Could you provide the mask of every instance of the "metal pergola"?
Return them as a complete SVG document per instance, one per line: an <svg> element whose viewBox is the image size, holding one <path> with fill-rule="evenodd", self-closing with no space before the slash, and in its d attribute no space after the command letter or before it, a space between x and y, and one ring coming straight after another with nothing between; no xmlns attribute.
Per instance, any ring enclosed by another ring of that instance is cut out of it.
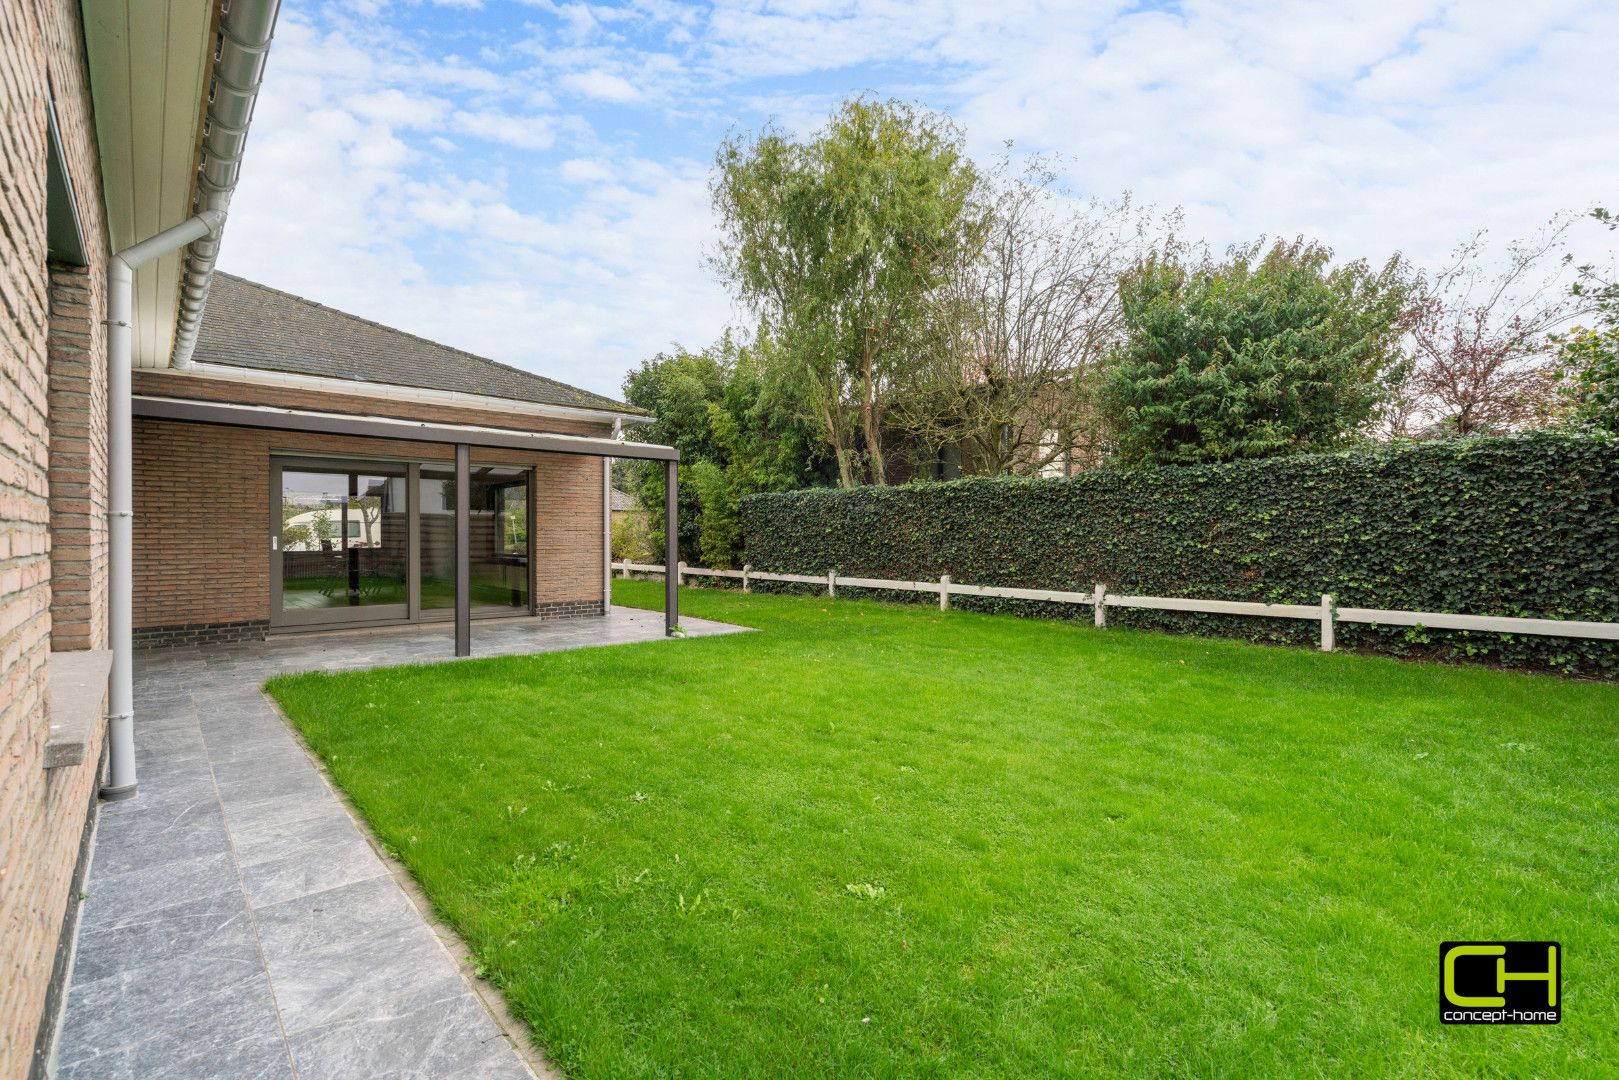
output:
<svg viewBox="0 0 1619 1080"><path fill-rule="evenodd" d="M471 425L434 423L267 406L223 403L151 396L132 397L134 418L330 435L346 435L454 446L456 481L455 656L471 656L470 565L470 463L472 447L524 450L595 457L664 461L665 465L666 568L678 565L678 449L663 445ZM665 630L672 636L678 627L678 575L665 573Z"/></svg>

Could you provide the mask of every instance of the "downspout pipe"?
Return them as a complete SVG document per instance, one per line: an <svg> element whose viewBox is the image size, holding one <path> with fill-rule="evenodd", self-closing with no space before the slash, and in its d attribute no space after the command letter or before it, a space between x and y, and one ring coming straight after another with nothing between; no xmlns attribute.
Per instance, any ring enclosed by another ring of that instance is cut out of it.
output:
<svg viewBox="0 0 1619 1080"><path fill-rule="evenodd" d="M604 576L603 587L603 615L611 614L612 600L612 530L613 458L603 458L603 503ZM623 439L623 423L621 418L614 418L610 436L615 443Z"/></svg>
<svg viewBox="0 0 1619 1080"><path fill-rule="evenodd" d="M199 214L227 211L239 177L242 157L278 14L280 0L230 0L220 19L209 101L205 116L195 208ZM203 312L221 246L217 231L193 245L185 260L171 361L175 368L185 369L191 366Z"/></svg>
<svg viewBox="0 0 1619 1080"><path fill-rule="evenodd" d="M113 655L108 692L109 704L108 721L109 769L102 796L109 800L128 799L136 794L133 728L133 636L132 613L133 585L133 479L132 398L134 271L143 264L199 240L217 236L224 222L223 211L206 211L113 255L108 263L107 305L109 481L109 634Z"/></svg>

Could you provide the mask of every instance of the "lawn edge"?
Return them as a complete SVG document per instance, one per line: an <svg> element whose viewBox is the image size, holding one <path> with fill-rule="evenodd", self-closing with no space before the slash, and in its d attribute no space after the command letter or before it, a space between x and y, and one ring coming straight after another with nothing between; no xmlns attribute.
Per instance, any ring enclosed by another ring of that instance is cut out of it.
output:
<svg viewBox="0 0 1619 1080"><path fill-rule="evenodd" d="M427 894L406 865L394 855L376 835L369 822L304 737L300 729L264 684L257 688L332 792L367 844L380 859L397 886L455 963L457 972L472 991L502 1036L537 1080L566 1080L566 1076L552 1061L540 1045L535 1031L514 1013L498 985L476 973L476 957L457 931L440 916Z"/></svg>

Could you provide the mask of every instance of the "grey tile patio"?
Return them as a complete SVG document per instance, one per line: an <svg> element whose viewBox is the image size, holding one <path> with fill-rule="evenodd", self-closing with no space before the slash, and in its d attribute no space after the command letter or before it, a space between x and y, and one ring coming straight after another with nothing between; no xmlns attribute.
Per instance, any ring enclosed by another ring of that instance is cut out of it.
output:
<svg viewBox="0 0 1619 1080"><path fill-rule="evenodd" d="M170 650L136 655L138 798L102 807L82 912L78 949L57 1055L57 1076L159 1080L373 1078L525 1080L533 1075L325 779L259 689L266 678L286 671L346 669L453 659L448 625L398 631L287 636L258 645ZM605 618L478 624L473 635L478 656L517 654L662 639L661 614L618 609ZM740 628L688 619L682 622L690 637L735 632Z"/></svg>

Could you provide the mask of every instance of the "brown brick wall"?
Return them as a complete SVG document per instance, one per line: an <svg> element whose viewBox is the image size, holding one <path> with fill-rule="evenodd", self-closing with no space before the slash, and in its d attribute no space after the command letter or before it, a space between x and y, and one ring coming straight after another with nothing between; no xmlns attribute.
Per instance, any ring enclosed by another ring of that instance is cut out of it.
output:
<svg viewBox="0 0 1619 1080"><path fill-rule="evenodd" d="M107 512L107 376L104 328L101 318L104 275L85 268L51 267L49 352L50 486L52 558L52 648L59 649L105 648L107 643L108 527Z"/></svg>
<svg viewBox="0 0 1619 1080"><path fill-rule="evenodd" d="M140 420L135 424L135 626L165 627L268 619L270 610L269 470L271 453L332 454L426 461L453 461L453 448L443 445ZM538 604L601 602L602 596L602 461L593 457L474 449L474 463L529 465L535 469L532 530L535 552L533 594ZM433 420L470 423L469 414L434 409ZM318 398L300 404L328 407Z"/></svg>
<svg viewBox="0 0 1619 1080"><path fill-rule="evenodd" d="M51 530L57 504L50 429L56 428L52 351L59 340L51 329L53 299L46 262L46 116L52 88L91 260L87 300L99 311L99 279L105 264L103 217L77 0L11 0L0 4L0 1080L25 1076L30 1068L86 816L96 782L101 733L95 732L84 765L45 771L43 763L48 727L45 678L51 631ZM97 326L86 348L94 354Z"/></svg>

